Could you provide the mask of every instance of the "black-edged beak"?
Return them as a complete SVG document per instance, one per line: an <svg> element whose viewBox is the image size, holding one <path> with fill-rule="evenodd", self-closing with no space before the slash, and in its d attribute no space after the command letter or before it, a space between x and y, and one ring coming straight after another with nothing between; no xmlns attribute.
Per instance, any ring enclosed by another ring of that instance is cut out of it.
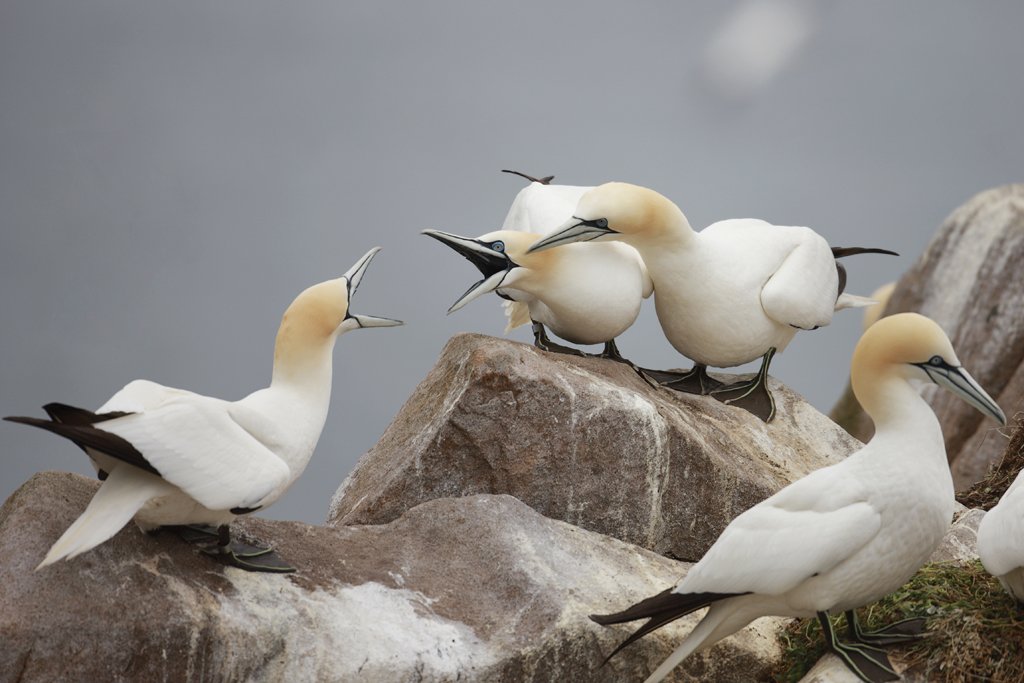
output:
<svg viewBox="0 0 1024 683"><path fill-rule="evenodd" d="M574 242L583 242L596 240L611 234L618 234L615 230L609 228L607 219L603 218L585 220L574 216L550 235L533 244L526 252L531 253Z"/></svg>
<svg viewBox="0 0 1024 683"><path fill-rule="evenodd" d="M977 409L984 414L993 418L1003 425L1007 423L1005 414L995 401L991 398L963 367L957 367L948 363L940 356L935 356L925 363L913 363L922 369L933 382L949 390Z"/></svg>
<svg viewBox="0 0 1024 683"><path fill-rule="evenodd" d="M352 299L370 262L382 248L376 247L369 251L362 257L342 276L346 281L349 309L346 313L345 321L353 320L356 327L362 328L375 327L387 327L403 325L402 321L388 318L364 315L352 314L351 309Z"/></svg>
<svg viewBox="0 0 1024 683"><path fill-rule="evenodd" d="M495 290L500 286L510 270L519 266L506 255L504 242L500 241L489 242L468 238L436 230L428 229L421 232L446 245L470 261L483 274L483 279L473 284L448 310L449 314L461 308L478 297Z"/></svg>

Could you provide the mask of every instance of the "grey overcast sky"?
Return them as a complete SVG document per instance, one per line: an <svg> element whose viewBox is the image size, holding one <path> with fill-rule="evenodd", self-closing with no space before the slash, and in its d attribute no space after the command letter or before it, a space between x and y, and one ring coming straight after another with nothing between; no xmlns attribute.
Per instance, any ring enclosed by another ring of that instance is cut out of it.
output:
<svg viewBox="0 0 1024 683"><path fill-rule="evenodd" d="M444 311L476 277L471 265L417 232L430 226L472 236L498 228L521 182L497 172L508 167L578 185L621 180L652 186L678 202L697 229L721 218L757 216L781 224L810 225L834 244L890 247L903 256L851 258L849 291L866 295L914 262L946 215L978 190L1022 179L1024 87L1024 4L1017 2L743 0L739 2L406 2L7 0L0 4L0 415L35 414L50 400L95 408L131 379L139 377L233 400L267 384L279 317L294 295L310 284L339 275L372 245L384 246L356 296L356 312L403 318L406 327L355 332L341 338L335 353L335 394L324 435L305 477L265 516L321 522L337 485L378 438L451 335L465 330L500 335L504 326L498 298L488 297L447 318ZM826 412L843 387L861 316L846 311L827 329L801 334L773 366L774 373ZM0 499L44 468L92 473L78 449L55 436L0 422ZM650 302L619 345L627 356L654 368L686 365L664 340Z"/></svg>

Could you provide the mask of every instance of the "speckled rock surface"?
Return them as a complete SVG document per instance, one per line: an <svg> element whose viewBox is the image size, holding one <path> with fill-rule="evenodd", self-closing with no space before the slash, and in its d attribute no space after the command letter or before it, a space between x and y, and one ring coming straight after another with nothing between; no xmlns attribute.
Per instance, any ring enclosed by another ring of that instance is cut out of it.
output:
<svg viewBox="0 0 1024 683"><path fill-rule="evenodd" d="M945 535L940 546L930 558L928 562L954 561L966 562L977 558L977 530L985 511L977 509L968 509L958 504L952 525Z"/></svg>
<svg viewBox="0 0 1024 683"><path fill-rule="evenodd" d="M511 497L486 495L434 501L419 506L388 525L331 528L247 518L239 527L256 538L271 543L301 571L293 575L254 574L221 566L165 532L144 536L132 524L106 543L74 559L33 572L48 548L85 506L98 484L74 474L43 473L28 481L0 510L0 681L384 681L641 681L691 629L697 617L683 619L634 645L600 669L602 658L631 631L628 627L602 628L586 618L589 613L613 611L664 589L685 575L686 565L540 515ZM781 620L761 620L755 629L747 629L691 661L672 680L748 681L763 675L780 654L774 634Z"/></svg>
<svg viewBox="0 0 1024 683"><path fill-rule="evenodd" d="M332 500L328 523L336 525L385 523L425 500L482 493L509 493L543 514L683 560L698 560L734 516L806 473L841 459L861 445L796 394L772 381L779 412L771 424L714 400L651 387L625 364L546 353L520 343L469 334L454 337L374 448L363 457Z"/></svg>
<svg viewBox="0 0 1024 683"><path fill-rule="evenodd" d="M1024 280L1021 270L1024 265L1024 183L995 188L976 195L950 215L915 265L900 279L885 310L885 315L912 310L935 319L949 334L962 363L997 402L1009 417L1024 409ZM928 386L923 393L940 418L957 490L963 489L982 478L1007 445L1007 439L995 423L947 391ZM867 417L844 396L832 414L857 437L865 441L874 431Z"/></svg>

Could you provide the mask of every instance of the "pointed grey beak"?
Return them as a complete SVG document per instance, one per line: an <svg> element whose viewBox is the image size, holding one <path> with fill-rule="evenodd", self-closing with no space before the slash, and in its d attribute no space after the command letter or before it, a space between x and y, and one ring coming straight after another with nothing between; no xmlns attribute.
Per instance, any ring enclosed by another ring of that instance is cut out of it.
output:
<svg viewBox="0 0 1024 683"><path fill-rule="evenodd" d="M963 367L955 367L947 363L938 356L925 363L915 364L923 369L933 382L947 389L984 414L993 418L1003 425L1007 423L1006 415L997 404Z"/></svg>
<svg viewBox="0 0 1024 683"><path fill-rule="evenodd" d="M455 312L473 300L500 287L509 271L519 266L504 253L504 243L500 241L489 243L436 230L427 229L421 232L441 242L463 256L477 267L484 278L471 286L448 310L448 314Z"/></svg>
<svg viewBox="0 0 1024 683"><path fill-rule="evenodd" d="M531 253L575 242L584 242L597 240L612 234L617 234L615 230L608 227L606 219L602 218L591 220L585 220L574 216L550 235L533 244L526 252Z"/></svg>
<svg viewBox="0 0 1024 683"><path fill-rule="evenodd" d="M346 280L350 308L352 299L370 262L381 249L380 247L374 247L356 262L342 277ZM403 321L381 317L352 314L350 309L345 318L346 321L353 320L358 328L376 327L387 327L403 325Z"/></svg>

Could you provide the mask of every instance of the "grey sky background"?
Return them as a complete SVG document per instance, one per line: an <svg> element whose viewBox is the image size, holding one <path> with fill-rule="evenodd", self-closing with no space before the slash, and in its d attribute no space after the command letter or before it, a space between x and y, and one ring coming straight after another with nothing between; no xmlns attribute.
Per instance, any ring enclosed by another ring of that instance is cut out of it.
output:
<svg viewBox="0 0 1024 683"><path fill-rule="evenodd" d="M333 408L312 463L294 488L264 516L322 522L332 494L360 456L372 446L452 335L463 330L500 335L504 324L498 298L489 296L446 318L445 310L477 276L471 265L417 232L428 227L474 236L498 228L522 181L497 172L507 167L577 185L622 180L652 186L675 200L698 229L718 219L751 216L814 228L835 245L888 246L903 256L850 258L848 291L865 295L912 265L945 216L976 191L1021 179L1024 3L934 1L818 3L767 0L789 20L771 23L725 58L763 40L754 67L780 61L769 75L728 81L711 46L742 2L268 2L260 0L149 2L7 0L0 4L0 415L36 414L50 400L94 408L137 376L233 400L269 382L274 336L284 307L306 286L341 274L372 245L384 246L357 292L355 312L402 318L406 327L352 332L337 343ZM844 311L829 328L801 334L773 366L773 373L827 412L844 385L861 315ZM68 441L21 426L0 422L0 498L5 498L34 472L55 468L91 474L85 457ZM664 340L650 302L619 346L631 359L655 368L687 365Z"/></svg>

